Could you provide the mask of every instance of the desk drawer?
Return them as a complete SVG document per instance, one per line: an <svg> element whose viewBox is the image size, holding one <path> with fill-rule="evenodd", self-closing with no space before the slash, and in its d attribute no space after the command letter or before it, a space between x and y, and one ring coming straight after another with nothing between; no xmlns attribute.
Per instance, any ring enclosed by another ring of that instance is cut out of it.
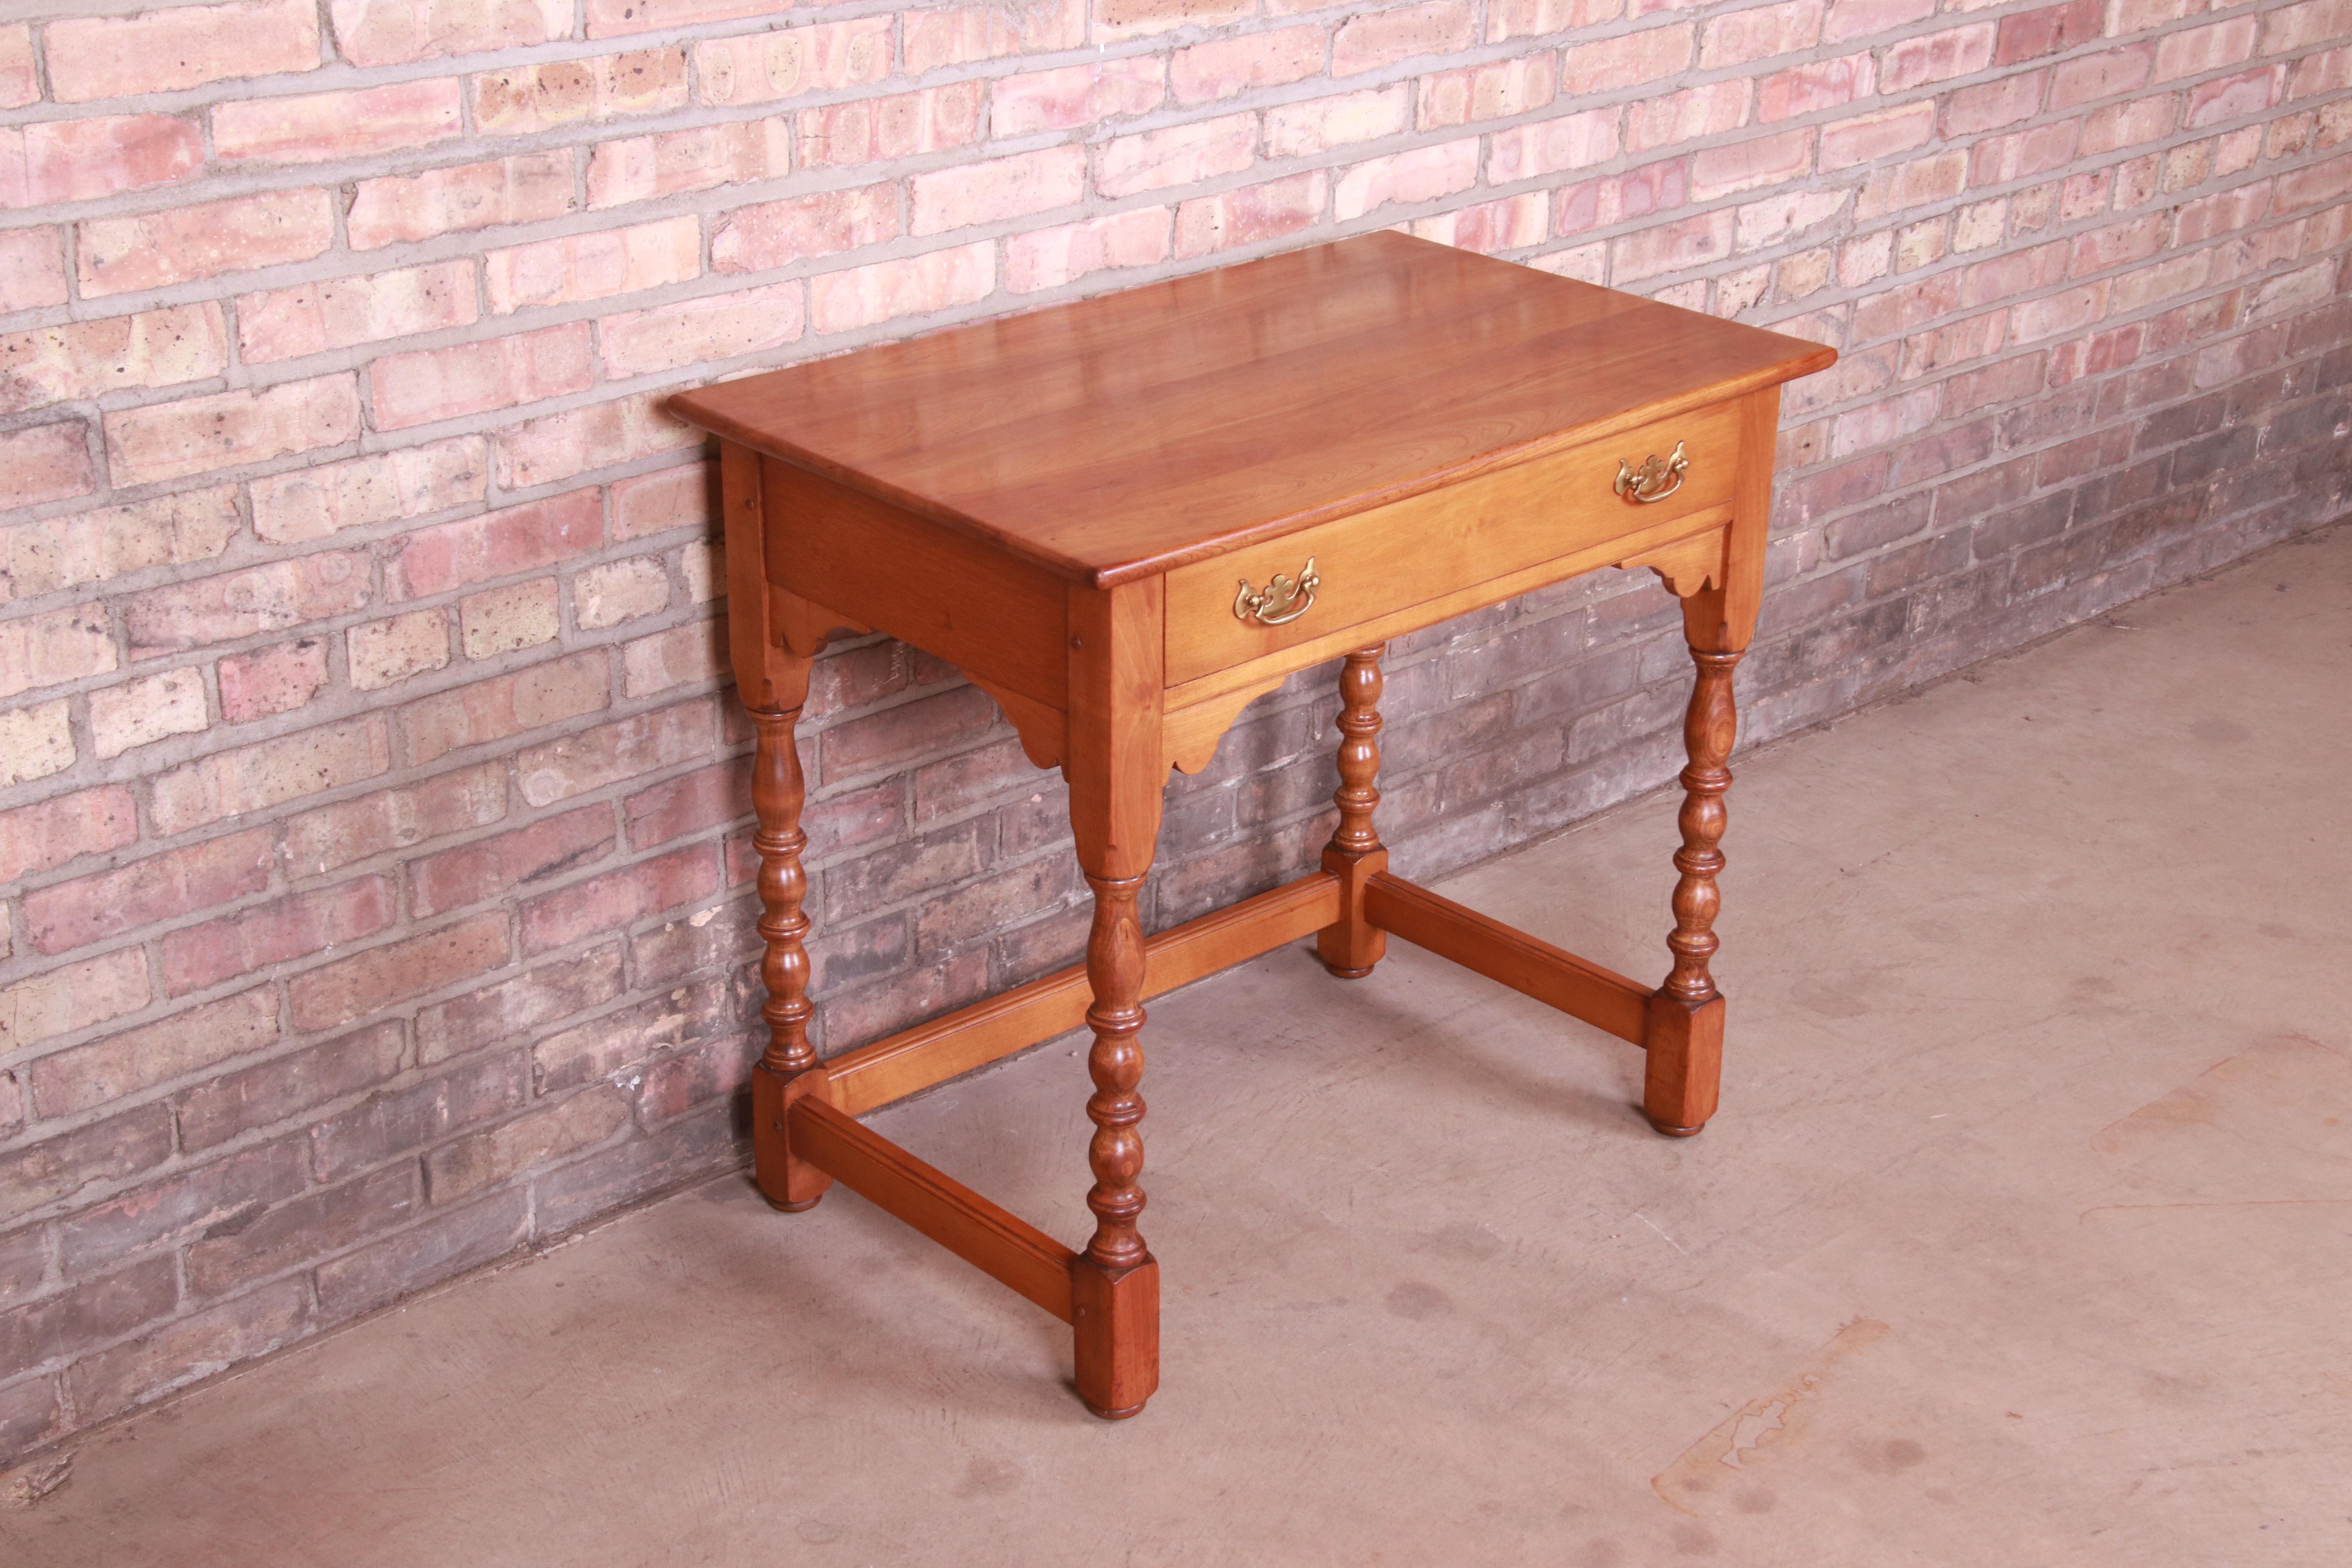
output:
<svg viewBox="0 0 2352 1568"><path fill-rule="evenodd" d="M1166 578L1166 680L1175 685L1557 557L1730 503L1738 463L1738 407L1726 403L1545 457L1176 570ZM1648 457L1669 458L1679 442L1688 461L1677 486L1648 504L1616 492L1621 458L1639 468ZM1264 592L1276 575L1295 584L1311 557L1318 579L1311 606L1276 584L1271 598L1236 609L1243 584Z"/></svg>

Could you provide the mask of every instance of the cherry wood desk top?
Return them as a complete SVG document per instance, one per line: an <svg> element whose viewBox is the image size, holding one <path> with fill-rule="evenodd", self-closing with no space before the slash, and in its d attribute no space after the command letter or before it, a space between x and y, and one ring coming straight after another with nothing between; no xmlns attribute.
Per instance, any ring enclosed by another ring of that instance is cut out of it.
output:
<svg viewBox="0 0 2352 1568"><path fill-rule="evenodd" d="M1105 588L1255 543L1816 371L1835 360L1828 348L1385 231L732 381L672 398L673 411L714 433L974 535L1058 574Z"/></svg>

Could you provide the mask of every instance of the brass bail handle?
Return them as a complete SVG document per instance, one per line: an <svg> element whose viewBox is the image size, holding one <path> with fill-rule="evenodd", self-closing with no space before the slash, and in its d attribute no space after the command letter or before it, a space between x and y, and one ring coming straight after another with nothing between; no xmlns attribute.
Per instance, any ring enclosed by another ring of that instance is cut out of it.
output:
<svg viewBox="0 0 2352 1568"><path fill-rule="evenodd" d="M1315 560L1311 555L1296 578L1276 574L1264 589L1254 589L1246 578L1241 579L1233 611L1237 620L1265 626L1279 626L1297 619L1313 606L1320 581Z"/></svg>
<svg viewBox="0 0 2352 1568"><path fill-rule="evenodd" d="M1637 470L1622 458L1613 487L1615 493L1633 503L1648 504L1664 500L1679 489L1690 465L1683 442L1678 440L1668 457L1649 456Z"/></svg>

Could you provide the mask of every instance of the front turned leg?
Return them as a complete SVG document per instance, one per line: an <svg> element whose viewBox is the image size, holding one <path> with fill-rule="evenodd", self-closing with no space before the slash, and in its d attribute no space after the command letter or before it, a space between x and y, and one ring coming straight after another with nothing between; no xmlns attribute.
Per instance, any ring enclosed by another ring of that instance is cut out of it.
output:
<svg viewBox="0 0 2352 1568"><path fill-rule="evenodd" d="M1144 877L1097 877L1090 866L1087 877L1096 904L1086 959L1094 998L1086 1021L1095 1035L1087 1067L1095 1088L1086 1110L1096 1129L1087 1152L1094 1182L1086 1201L1096 1217L1096 1231L1073 1269L1076 1374L1078 1394L1093 1415L1119 1420L1139 1413L1159 1382L1159 1271L1136 1225L1148 1201L1139 1183L1145 1153L1139 1128L1147 1109L1139 1090L1143 1067L1139 1033L1146 1016L1141 1002L1146 954L1137 906Z"/></svg>
<svg viewBox="0 0 2352 1568"><path fill-rule="evenodd" d="M1643 1111L1657 1131L1684 1138L1698 1133L1717 1106L1726 1005L1710 974L1708 962L1719 945L1712 929L1720 901L1716 879L1725 861L1717 847L1727 827L1724 797L1733 777L1726 766L1737 732L1732 675L1742 653L1709 651L1692 647L1697 677L1685 717L1685 736L1689 763L1680 775L1686 795L1677 818L1683 844L1673 858L1680 875L1672 900L1676 925L1666 940L1674 954L1672 972L1650 1001Z"/></svg>
<svg viewBox="0 0 2352 1568"><path fill-rule="evenodd" d="M810 966L803 942L811 924L803 911L807 881L800 858L807 839L798 825L805 791L793 731L801 710L786 710L750 709L756 733L751 791L758 826L753 841L760 861L757 888L762 912L756 925L764 945L761 973L768 994L761 1011L771 1037L752 1077L756 1185L772 1205L789 1213L814 1207L833 1178L793 1153L786 1127L792 1102L809 1093L824 1094L828 1080L807 1035L814 1008L807 995Z"/></svg>
<svg viewBox="0 0 2352 1568"><path fill-rule="evenodd" d="M1380 664L1384 644L1348 653L1340 679L1342 710L1338 721L1342 737L1337 758L1341 783L1333 798L1340 815L1333 836L1323 853L1321 866L1341 880L1341 919L1318 933L1318 955L1333 975L1349 979L1367 977L1385 952L1386 932L1370 923L1364 913L1364 889L1372 875L1386 868L1388 857L1372 820L1380 797L1376 784L1381 757L1377 736L1383 725L1378 710L1384 682Z"/></svg>

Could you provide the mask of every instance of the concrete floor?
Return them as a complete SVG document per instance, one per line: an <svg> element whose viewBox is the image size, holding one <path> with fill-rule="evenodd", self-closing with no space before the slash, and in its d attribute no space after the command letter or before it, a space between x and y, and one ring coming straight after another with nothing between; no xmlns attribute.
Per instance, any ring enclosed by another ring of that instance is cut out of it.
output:
<svg viewBox="0 0 2352 1568"><path fill-rule="evenodd" d="M209 1388L85 1444L64 1489L0 1520L0 1560L21 1564L2338 1564L2352 1562L2352 1051L2344 806L2352 758L2352 530L2337 529L1740 764L1718 973L1734 1002L1724 1111L1699 1140L1659 1140L1634 1115L1639 1054L1410 948L1352 986L1286 950L1153 1005L1149 1233L1167 1283L1164 1387L1141 1419L1100 1425L1068 1394L1066 1330L841 1189L806 1217L775 1215L733 1177L646 1209L529 1266L471 1280ZM877 1119L890 1135L1066 1238L1083 1235L1081 1070L1066 1041ZM1673 803L1659 797L1453 879L1450 894L1639 975L1658 973Z"/></svg>

